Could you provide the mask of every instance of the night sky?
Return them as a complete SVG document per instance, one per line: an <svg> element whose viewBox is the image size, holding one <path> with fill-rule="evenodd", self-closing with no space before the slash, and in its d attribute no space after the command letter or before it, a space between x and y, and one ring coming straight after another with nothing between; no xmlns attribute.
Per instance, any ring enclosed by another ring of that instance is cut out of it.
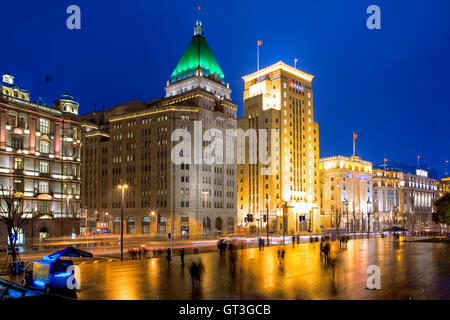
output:
<svg viewBox="0 0 450 320"><path fill-rule="evenodd" d="M242 115L242 76L256 71L256 40L262 40L261 68L279 61L294 65L294 58L299 58L298 68L316 76L313 81L315 119L320 125L320 157L340 154L350 156L352 152L352 131L358 132L357 154L377 165L384 159L414 165L420 153L422 163L434 167L443 175L445 160L450 159L449 108L450 86L450 1L372 0L354 0L336 1L322 0L268 1L262 0L190 1L111 0L3 1L0 8L1 37L0 74L9 72L16 77L16 84L31 90L33 101L40 96L50 103L67 90L81 103L80 113L94 112L94 105L110 107L128 101L138 99L146 101L164 96L164 85L191 39L196 19L201 18L209 44L233 91L232 97ZM366 8L373 3L381 6L382 30L367 30L366 25ZM67 30L66 25L66 8L72 4L81 6L81 30ZM44 80L48 73L53 80L47 84Z"/></svg>

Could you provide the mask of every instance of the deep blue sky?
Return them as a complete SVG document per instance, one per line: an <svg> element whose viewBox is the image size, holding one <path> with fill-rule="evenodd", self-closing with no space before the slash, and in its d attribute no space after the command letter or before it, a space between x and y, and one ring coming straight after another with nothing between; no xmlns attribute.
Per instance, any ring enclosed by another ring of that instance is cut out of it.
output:
<svg viewBox="0 0 450 320"><path fill-rule="evenodd" d="M67 90L81 103L81 113L93 112L95 104L109 107L134 99L149 100L163 96L165 84L191 38L195 21L200 16L205 27L205 35L233 91L232 98L242 111L243 76L256 70L256 41L262 39L261 66L267 66L280 60L292 65L295 57L299 59L297 67L316 76L313 82L315 118L320 127L320 152L322 157L339 154L352 155L352 130L358 133L357 153L363 158L378 164L386 157L392 162L416 163L418 153L424 162L443 172L445 159L450 159L449 109L450 93L450 22L450 1L440 0L417 1L405 0L350 0L340 1L318 0L273 1L235 0L217 1L209 0L157 1L143 0L115 1L111 0L31 1L2 1L0 14L1 30L0 73L11 72L16 78L16 83L31 90L33 99L46 96L50 102ZM66 8L71 4L80 5L82 13L82 30L69 31L66 27ZM371 4L380 5L382 15L382 30L367 30L365 9ZM50 74L54 80L47 85L44 81L45 74ZM200 14L196 9L199 4L202 8Z"/></svg>

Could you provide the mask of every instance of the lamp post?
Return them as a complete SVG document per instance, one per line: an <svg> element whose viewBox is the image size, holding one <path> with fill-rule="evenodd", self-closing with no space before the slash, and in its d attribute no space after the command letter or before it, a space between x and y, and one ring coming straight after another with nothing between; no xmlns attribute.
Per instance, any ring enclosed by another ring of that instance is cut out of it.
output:
<svg viewBox="0 0 450 320"><path fill-rule="evenodd" d="M123 261L123 252L124 232L123 227L124 215L124 201L125 191L128 187L128 185L126 184L121 184L123 185L118 185L118 189L121 190L121 196L122 194L121 201L121 215L120 234L120 243L121 257L121 261Z"/></svg>
<svg viewBox="0 0 450 320"><path fill-rule="evenodd" d="M370 199L368 199L367 202L367 224L368 222L367 226L368 228L367 233L369 239L370 236L370 214L371 216L370 212L369 207L371 203Z"/></svg>
<svg viewBox="0 0 450 320"><path fill-rule="evenodd" d="M269 203L270 197L267 193L266 198L266 223L267 239L267 246L269 246Z"/></svg>
<svg viewBox="0 0 450 320"><path fill-rule="evenodd" d="M203 190L205 191L202 191L203 196L204 194L205 204L205 209L208 208L208 201L209 191L207 190ZM206 238L208 235L208 229L207 220L206 222L204 218L203 221L203 228L204 230L203 231L205 232L205 223L206 225Z"/></svg>
<svg viewBox="0 0 450 320"><path fill-rule="evenodd" d="M348 213L348 203L347 199L343 199L345 200L341 202L343 203L346 214L346 230L347 236L349 232L349 228Z"/></svg>

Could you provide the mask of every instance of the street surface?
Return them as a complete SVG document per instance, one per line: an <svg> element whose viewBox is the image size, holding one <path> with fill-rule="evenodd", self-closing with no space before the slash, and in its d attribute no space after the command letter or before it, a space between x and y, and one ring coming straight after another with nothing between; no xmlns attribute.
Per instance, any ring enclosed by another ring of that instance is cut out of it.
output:
<svg viewBox="0 0 450 320"><path fill-rule="evenodd" d="M349 241L347 249L340 249L338 241L331 244L331 259L337 263L334 268L325 264L319 253L319 243L304 243L293 246L287 244L285 260L279 260L277 256L278 247L266 247L263 251L253 248L236 251L235 263L231 262L228 250L226 256L220 257L218 252L185 256L186 267L180 267L180 256L174 256L170 266L164 256L160 258L120 262L87 264L81 265L82 288L78 293L79 299L230 299L450 299L450 266L449 251L444 244L426 243L394 243L392 238L372 238ZM381 290L366 290L367 275L366 270L369 265L378 265L381 270ZM193 289L189 268L191 262L202 260L205 270L198 290Z"/></svg>

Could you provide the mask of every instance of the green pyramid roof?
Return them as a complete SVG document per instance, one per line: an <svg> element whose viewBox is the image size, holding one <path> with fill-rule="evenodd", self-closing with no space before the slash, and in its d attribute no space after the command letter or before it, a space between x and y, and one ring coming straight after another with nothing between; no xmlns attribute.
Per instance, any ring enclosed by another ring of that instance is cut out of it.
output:
<svg viewBox="0 0 450 320"><path fill-rule="evenodd" d="M219 78L223 80L224 76L205 38L201 33L198 33L193 36L191 43L185 51L173 72L171 75L171 81L174 82L195 75L195 71L199 68L201 68L205 76L216 73Z"/></svg>

